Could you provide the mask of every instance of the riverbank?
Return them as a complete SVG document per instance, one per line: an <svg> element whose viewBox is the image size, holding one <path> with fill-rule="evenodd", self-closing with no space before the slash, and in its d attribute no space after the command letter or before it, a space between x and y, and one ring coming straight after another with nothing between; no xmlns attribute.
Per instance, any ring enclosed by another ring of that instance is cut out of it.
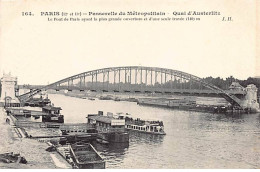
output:
<svg viewBox="0 0 260 172"><path fill-rule="evenodd" d="M256 113L256 111L252 109L244 109L237 107L232 107L230 103L223 98L219 97L205 97L193 96L177 95L149 94L151 95L144 94L132 95L128 93L91 93L91 94L83 92L77 91L72 91L68 92L54 92L54 94L61 94L66 96L84 99L93 100L99 99L100 100L128 101L129 102L137 102L138 105L150 106L155 107L168 108L178 110L190 111L210 113L225 114L247 114Z"/></svg>
<svg viewBox="0 0 260 172"><path fill-rule="evenodd" d="M156 99L160 98L171 99L169 98L180 99L184 99L184 98L196 101L198 104L209 105L225 105L229 103L223 98L219 97L194 96L190 95L180 95L160 94L147 94L141 93L137 94L125 93L121 93L115 92L111 93L103 92L105 93L99 92L81 92L77 90L64 92L62 91L48 90L47 94L52 94L65 95L65 96L78 98L85 99L91 98L105 100L125 101L133 102L137 102L139 100L137 99L146 98Z"/></svg>
<svg viewBox="0 0 260 172"><path fill-rule="evenodd" d="M1 137L0 142L0 153L5 153L9 152L20 153L20 155L26 158L27 162L27 164L6 163L0 162L0 168L4 168L8 169L12 168L17 169L46 169L67 168L71 168L71 166L57 153L50 153L44 150L49 147L46 143L42 143L36 140L26 138L22 138L18 137L18 136L14 129L15 127L12 122L12 119L10 125L6 123L5 119L6 121L7 116L3 108L0 108L0 125L1 129L0 136Z"/></svg>

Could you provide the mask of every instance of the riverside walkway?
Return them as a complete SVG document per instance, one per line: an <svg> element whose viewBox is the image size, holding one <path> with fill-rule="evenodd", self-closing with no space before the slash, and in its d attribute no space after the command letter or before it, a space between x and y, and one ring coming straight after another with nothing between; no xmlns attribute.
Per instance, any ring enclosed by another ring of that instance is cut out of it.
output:
<svg viewBox="0 0 260 172"><path fill-rule="evenodd" d="M18 137L18 135L15 130L15 127L11 119L10 124L6 123L6 118L8 117L5 112L5 111L1 106L0 108L0 126L1 130L0 135L1 139L0 140L0 153L5 153L10 152L19 153L26 158L27 162L27 164L6 163L0 162L0 168L6 168L11 169L9 168L22 169L46 169L67 168L71 168L71 166L56 152L51 152L51 153L44 150L49 146L45 143L42 143L36 140L26 138L22 138Z"/></svg>

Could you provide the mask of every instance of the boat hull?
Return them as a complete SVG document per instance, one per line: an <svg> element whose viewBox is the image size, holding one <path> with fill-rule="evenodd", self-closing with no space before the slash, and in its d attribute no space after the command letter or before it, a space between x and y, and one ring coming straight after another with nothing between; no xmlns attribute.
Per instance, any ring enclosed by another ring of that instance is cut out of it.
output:
<svg viewBox="0 0 260 172"><path fill-rule="evenodd" d="M52 117L49 115L45 116L42 116L42 122L53 122L60 123L64 123L64 116L62 115L57 116L59 117Z"/></svg>
<svg viewBox="0 0 260 172"><path fill-rule="evenodd" d="M128 128L127 129L127 130L132 131L143 133L157 135L166 135L166 133L164 132L157 132L143 131L134 129Z"/></svg>
<svg viewBox="0 0 260 172"><path fill-rule="evenodd" d="M126 132L122 133L98 133L97 136L97 141L100 143L108 144L109 143L128 143L129 141L129 134Z"/></svg>

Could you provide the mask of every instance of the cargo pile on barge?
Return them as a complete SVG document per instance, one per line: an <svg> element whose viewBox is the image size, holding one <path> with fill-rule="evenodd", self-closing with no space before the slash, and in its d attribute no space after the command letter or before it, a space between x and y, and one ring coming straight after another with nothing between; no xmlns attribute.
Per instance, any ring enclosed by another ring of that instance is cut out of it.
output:
<svg viewBox="0 0 260 172"><path fill-rule="evenodd" d="M43 107L51 103L50 99L46 98L39 97L41 98L32 98L29 100L25 102L24 106L39 107Z"/></svg>
<svg viewBox="0 0 260 172"><path fill-rule="evenodd" d="M167 98L139 98L137 104L142 105L152 106L168 108L174 109L191 111L202 112L214 113L231 114L253 113L252 109L250 108L244 108L232 106L227 104L223 105L211 105L199 104L195 101L197 100L192 100L188 98L179 99Z"/></svg>

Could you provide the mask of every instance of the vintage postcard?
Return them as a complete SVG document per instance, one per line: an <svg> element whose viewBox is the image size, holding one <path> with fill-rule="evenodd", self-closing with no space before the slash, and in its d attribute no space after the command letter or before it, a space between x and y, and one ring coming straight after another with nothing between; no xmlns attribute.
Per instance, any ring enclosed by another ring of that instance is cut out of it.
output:
<svg viewBox="0 0 260 172"><path fill-rule="evenodd" d="M0 129L0 168L5 169L258 169L260 165L260 109L259 105L260 95L260 35L260 1L256 0L148 0L47 0L0 0Z"/></svg>

